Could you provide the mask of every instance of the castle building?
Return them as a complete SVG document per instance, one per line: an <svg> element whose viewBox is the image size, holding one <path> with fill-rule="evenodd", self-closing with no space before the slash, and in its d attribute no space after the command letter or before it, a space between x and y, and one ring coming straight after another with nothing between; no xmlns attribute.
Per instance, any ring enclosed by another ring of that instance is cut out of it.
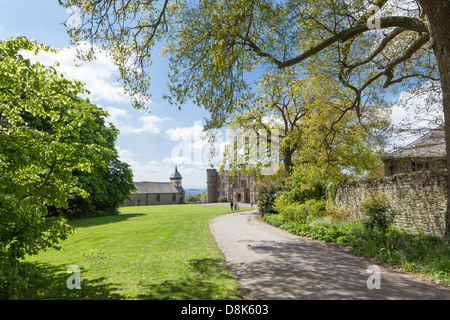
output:
<svg viewBox="0 0 450 320"><path fill-rule="evenodd" d="M234 177L227 171L220 173L215 169L207 169L207 202L210 203L219 202L222 197L226 197L228 202L257 203L255 184L256 178L255 174L239 173Z"/></svg>
<svg viewBox="0 0 450 320"><path fill-rule="evenodd" d="M152 205L185 204L185 192L182 186L182 177L175 165L175 170L169 178L171 182L133 182L137 190L131 194L130 200L126 201L123 206L135 206Z"/></svg>

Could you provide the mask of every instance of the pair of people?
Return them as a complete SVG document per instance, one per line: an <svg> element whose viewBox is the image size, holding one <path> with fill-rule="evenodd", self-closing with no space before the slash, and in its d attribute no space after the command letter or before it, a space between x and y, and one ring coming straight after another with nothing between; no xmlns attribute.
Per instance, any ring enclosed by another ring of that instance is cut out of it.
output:
<svg viewBox="0 0 450 320"><path fill-rule="evenodd" d="M230 203L230 207L232 211L234 207L234 210L238 210L238 205L236 201L234 204L232 200Z"/></svg>

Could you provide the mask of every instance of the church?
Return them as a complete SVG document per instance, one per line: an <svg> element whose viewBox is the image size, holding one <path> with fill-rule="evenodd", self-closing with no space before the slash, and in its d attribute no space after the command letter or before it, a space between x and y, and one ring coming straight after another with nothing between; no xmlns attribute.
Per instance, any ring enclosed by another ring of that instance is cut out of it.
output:
<svg viewBox="0 0 450 320"><path fill-rule="evenodd" d="M134 206L157 205L180 204L185 204L185 192L182 186L182 177L178 170L176 165L175 170L169 178L170 182L133 182L137 190L131 193L131 198L125 202L123 206Z"/></svg>

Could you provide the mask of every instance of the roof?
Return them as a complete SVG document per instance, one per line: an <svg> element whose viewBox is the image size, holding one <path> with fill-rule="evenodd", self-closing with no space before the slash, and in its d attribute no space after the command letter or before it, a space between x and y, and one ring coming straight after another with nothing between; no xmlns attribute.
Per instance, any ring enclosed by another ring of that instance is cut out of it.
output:
<svg viewBox="0 0 450 320"><path fill-rule="evenodd" d="M178 166L175 166L175 170L170 177L170 179L182 179L182 177L180 173L178 172L177 167Z"/></svg>
<svg viewBox="0 0 450 320"><path fill-rule="evenodd" d="M156 194L167 194L167 193L171 194L176 193L184 193L184 189L183 188L179 186L175 186L170 182L134 182L135 187L136 185L137 191L133 192L133 194L147 194L151 193Z"/></svg>
<svg viewBox="0 0 450 320"><path fill-rule="evenodd" d="M441 129L431 131L422 137L416 140L403 148L395 151L387 156L383 157L383 159L390 159L413 158L442 158L446 157L446 153L445 132Z"/></svg>

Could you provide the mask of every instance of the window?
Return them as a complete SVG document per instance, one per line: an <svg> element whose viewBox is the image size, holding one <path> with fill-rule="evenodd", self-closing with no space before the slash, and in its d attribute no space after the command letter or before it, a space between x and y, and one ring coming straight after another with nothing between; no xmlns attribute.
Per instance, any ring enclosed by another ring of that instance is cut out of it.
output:
<svg viewBox="0 0 450 320"><path fill-rule="evenodd" d="M160 194L157 194L156 199L158 201L160 201Z"/></svg>
<svg viewBox="0 0 450 320"><path fill-rule="evenodd" d="M175 202L176 202L176 195L174 195L176 194L172 195L172 201Z"/></svg>

